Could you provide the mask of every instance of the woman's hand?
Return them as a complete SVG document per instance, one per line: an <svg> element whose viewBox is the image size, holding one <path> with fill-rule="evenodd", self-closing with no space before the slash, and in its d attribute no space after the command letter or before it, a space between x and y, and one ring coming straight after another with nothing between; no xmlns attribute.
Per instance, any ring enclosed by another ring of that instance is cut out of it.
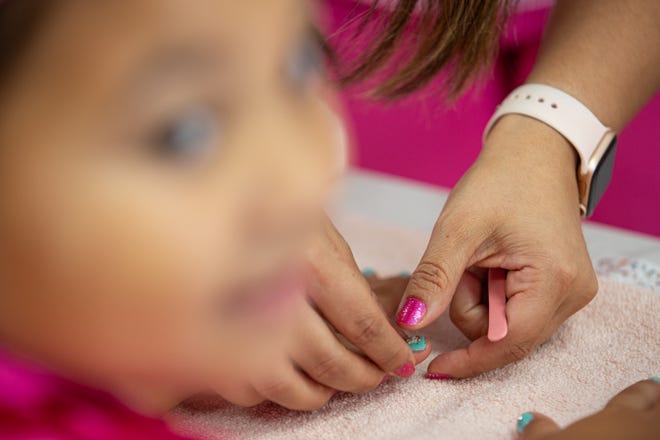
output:
<svg viewBox="0 0 660 440"><path fill-rule="evenodd" d="M579 217L575 154L569 144L551 128L525 116L510 115L503 117L491 133L478 160L456 185L435 226L428 248L411 278L396 321L406 329L417 329L427 326L449 307L451 320L472 342L468 347L438 355L429 366L429 373L437 373L436 377L469 377L500 367L524 357L545 340L571 315L586 305L596 295L597 283L583 237ZM484 268L499 267L508 270L505 288L508 300L506 307L509 331L503 340L494 343L487 339L488 313L484 298L486 281Z"/></svg>
<svg viewBox="0 0 660 440"><path fill-rule="evenodd" d="M421 360L418 354L414 355L396 327L388 317L395 311L397 302L405 288L406 278L398 277L384 281L373 278L368 280L363 276L354 260L351 250L343 238L327 218L322 232L309 252L308 260L312 275L312 282L308 292L312 303L319 313L342 337L360 350L379 370L381 375L390 374L408 378L414 371L414 364ZM380 295L376 296L370 282L376 287ZM362 390L365 386L356 384ZM351 368L347 362L346 367Z"/></svg>
<svg viewBox="0 0 660 440"><path fill-rule="evenodd" d="M247 362L245 368L251 371L246 375L252 378L249 384L236 384L232 387L225 387L224 398L239 405L250 406L269 400L291 409L308 410L321 407L338 391L365 393L371 391L391 375L406 377L414 373L414 365L424 360L431 353L431 346L428 342L423 350L412 352L404 338L405 334L393 322L394 314L407 285L408 277L401 276L384 279L374 276L365 278L357 267L349 247L328 219L324 230L310 251L308 259L311 271L308 301L298 307L292 323L293 331L286 352L259 353L261 362Z"/></svg>
<svg viewBox="0 0 660 440"><path fill-rule="evenodd" d="M603 410L593 415L580 420L563 429L548 417L537 413L526 413L519 418L518 429L521 439L528 440L557 440L600 439L605 440L626 439L630 440L657 439L660 432L660 384L655 380L647 380L636 383L623 391L610 400Z"/></svg>

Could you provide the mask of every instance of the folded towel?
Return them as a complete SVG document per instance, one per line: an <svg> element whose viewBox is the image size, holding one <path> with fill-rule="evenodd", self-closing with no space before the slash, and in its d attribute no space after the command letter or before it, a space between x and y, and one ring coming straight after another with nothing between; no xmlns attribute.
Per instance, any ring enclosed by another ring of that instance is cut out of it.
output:
<svg viewBox="0 0 660 440"><path fill-rule="evenodd" d="M427 363L417 367L417 373L409 379L392 379L367 395L338 394L325 407L313 412L290 411L270 403L247 409L216 401L208 401L177 409L172 415L172 424L179 432L205 439L409 439L494 439L511 438L514 434L515 421L519 414L532 410L546 413L564 425L600 409L613 395L631 383L660 374L660 295L650 289L620 283L614 280L600 279L600 293L593 302L566 322L547 342L525 360L471 379L448 381L433 381L423 378ZM359 264L375 268L380 274L395 273L415 266L426 244L427 234L405 231L350 217L338 224L352 246ZM425 332L432 339L435 353L467 345L467 341L445 315Z"/></svg>

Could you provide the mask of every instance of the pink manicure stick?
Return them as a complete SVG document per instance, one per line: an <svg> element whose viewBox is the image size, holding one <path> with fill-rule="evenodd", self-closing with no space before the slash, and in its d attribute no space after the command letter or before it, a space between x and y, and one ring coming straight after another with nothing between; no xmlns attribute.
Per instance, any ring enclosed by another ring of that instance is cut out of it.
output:
<svg viewBox="0 0 660 440"><path fill-rule="evenodd" d="M506 274L506 270L498 268L492 268L488 270L488 303L489 311L488 334L488 339L493 342L499 341L505 337L508 331L505 308L506 302L505 286Z"/></svg>

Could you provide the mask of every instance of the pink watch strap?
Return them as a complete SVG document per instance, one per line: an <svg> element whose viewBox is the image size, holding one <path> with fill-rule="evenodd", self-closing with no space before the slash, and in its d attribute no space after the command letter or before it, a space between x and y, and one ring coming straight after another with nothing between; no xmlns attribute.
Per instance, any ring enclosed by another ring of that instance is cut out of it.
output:
<svg viewBox="0 0 660 440"><path fill-rule="evenodd" d="M587 172L590 160L601 140L611 129L603 125L597 117L581 102L572 96L556 88L542 84L524 84L511 92L498 107L488 123L484 132L484 140L501 116L512 113L524 115L539 120L557 131L567 139L577 151L580 157L580 167L583 174Z"/></svg>
<svg viewBox="0 0 660 440"><path fill-rule="evenodd" d="M505 290L506 270L498 268L492 268L488 270L488 306L489 310L488 333L488 339L493 342L499 341L505 337L508 331L506 315L506 294Z"/></svg>

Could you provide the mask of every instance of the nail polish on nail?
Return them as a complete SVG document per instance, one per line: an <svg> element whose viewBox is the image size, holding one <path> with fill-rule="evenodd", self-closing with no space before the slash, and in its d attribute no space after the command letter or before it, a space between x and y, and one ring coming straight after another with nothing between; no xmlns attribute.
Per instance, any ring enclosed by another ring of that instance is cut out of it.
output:
<svg viewBox="0 0 660 440"><path fill-rule="evenodd" d="M660 377L654 376L655 377L651 377L650 379L657 382L660 382Z"/></svg>
<svg viewBox="0 0 660 440"><path fill-rule="evenodd" d="M414 364L412 362L408 362L398 369L395 372L396 375L405 378L412 376L414 374L415 370Z"/></svg>
<svg viewBox="0 0 660 440"><path fill-rule="evenodd" d="M400 277L410 277L411 275L412 274L408 271L401 271L399 274Z"/></svg>
<svg viewBox="0 0 660 440"><path fill-rule="evenodd" d="M381 385L389 380L390 376L389 375L385 375L380 382L379 385Z"/></svg>
<svg viewBox="0 0 660 440"><path fill-rule="evenodd" d="M413 326L419 323L426 313L426 306L424 302L418 298L410 296L407 299L400 310L397 316L397 323Z"/></svg>
<svg viewBox="0 0 660 440"><path fill-rule="evenodd" d="M376 274L375 270L371 268L365 268L362 270L362 274L365 276L372 276Z"/></svg>
<svg viewBox="0 0 660 440"><path fill-rule="evenodd" d="M427 373L425 377L428 379L435 380L449 380L453 379L452 376L442 373Z"/></svg>
<svg viewBox="0 0 660 440"><path fill-rule="evenodd" d="M419 336L415 335L413 336L409 336L406 340L407 343L413 352L417 352L425 350L426 346L426 340L424 336Z"/></svg>
<svg viewBox="0 0 660 440"><path fill-rule="evenodd" d="M522 433L526 426L532 421L534 417L532 413L528 412L526 412L519 416L517 420L517 431L518 433Z"/></svg>

